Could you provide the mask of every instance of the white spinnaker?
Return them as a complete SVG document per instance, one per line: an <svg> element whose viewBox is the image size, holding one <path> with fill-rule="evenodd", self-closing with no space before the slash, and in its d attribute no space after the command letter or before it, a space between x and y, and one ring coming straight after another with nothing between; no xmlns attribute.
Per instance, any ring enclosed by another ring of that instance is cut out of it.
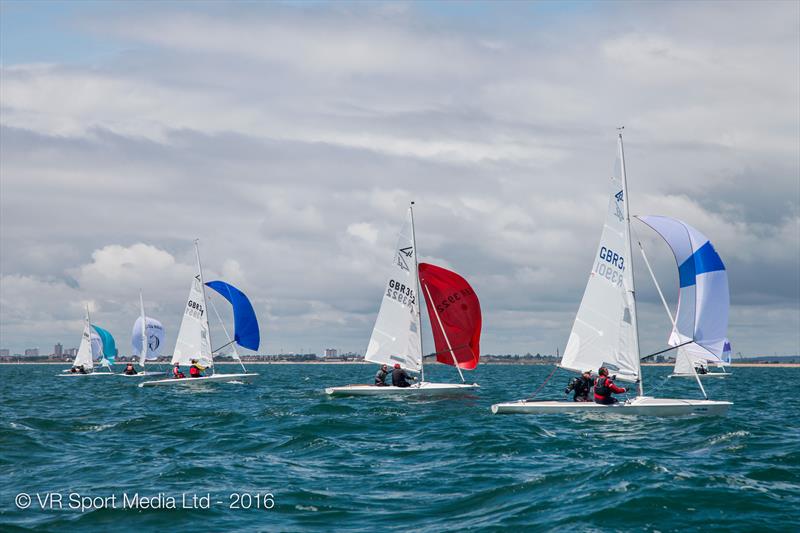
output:
<svg viewBox="0 0 800 533"><path fill-rule="evenodd" d="M145 317L144 322L140 316L135 322L132 333L131 342L133 355L139 358L140 365L143 360L142 356L143 332L142 324L145 323L144 332L144 337L147 348L145 354L146 361L153 361L158 359L161 354L161 350L164 340L164 329L160 321L150 317Z"/></svg>
<svg viewBox="0 0 800 533"><path fill-rule="evenodd" d="M625 196L622 178L622 165L618 156L616 163L614 175L611 179L611 194L602 234L591 272L561 363L562 367L578 372L589 370L597 371L600 366L605 366L621 380L634 382L638 379L639 367L639 350L635 322L636 318L635 305L632 295L633 286L632 259L629 255L629 229L627 220L628 200Z"/></svg>
<svg viewBox="0 0 800 533"><path fill-rule="evenodd" d="M202 366L209 366L213 365L207 314L207 308L199 273L193 280L178 335L176 340L176 344L171 363L191 364L192 359L197 359Z"/></svg>
<svg viewBox="0 0 800 533"><path fill-rule="evenodd" d="M385 287L381 305L365 356L365 360L377 363L384 363L392 365L398 363L404 368L415 371L420 371L422 367L422 356L420 346L420 325L417 311L418 302L417 298L418 276L413 238L411 213L409 209L408 218L400 233L394 253L391 270Z"/></svg>

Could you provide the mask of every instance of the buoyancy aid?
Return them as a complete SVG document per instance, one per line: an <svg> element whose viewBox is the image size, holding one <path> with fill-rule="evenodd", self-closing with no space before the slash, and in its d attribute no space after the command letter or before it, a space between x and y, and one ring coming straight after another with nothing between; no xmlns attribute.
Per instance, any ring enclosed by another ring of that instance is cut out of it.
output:
<svg viewBox="0 0 800 533"><path fill-rule="evenodd" d="M607 398L611 397L611 390L608 384L608 376L599 376L595 381L594 387L594 391L595 395L600 397Z"/></svg>

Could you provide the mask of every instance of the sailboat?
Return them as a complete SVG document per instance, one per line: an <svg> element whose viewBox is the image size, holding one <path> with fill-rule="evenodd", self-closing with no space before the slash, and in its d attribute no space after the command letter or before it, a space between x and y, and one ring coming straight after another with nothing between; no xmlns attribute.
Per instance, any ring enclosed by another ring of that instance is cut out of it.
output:
<svg viewBox="0 0 800 533"><path fill-rule="evenodd" d="M259 340L257 334L258 326L252 306L244 294L234 287L223 282L204 283L199 251L199 243L196 239L195 246L197 265L197 273L193 279L171 362L189 367L194 360L214 373L202 377L170 378L139 383L139 387L183 385L193 385L212 382L248 381L259 375L255 373L248 373L234 348L235 357L242 367L243 373L222 374L214 371L213 353L237 342L251 349L257 349ZM213 351L207 312L207 300L205 290L207 284L222 294L233 305L236 330L234 339L230 338L224 324L219 320L230 342ZM255 344L252 330L256 329ZM240 323L244 329L244 333L240 333Z"/></svg>
<svg viewBox="0 0 800 533"><path fill-rule="evenodd" d="M65 370L58 376L110 376L115 375L111 369L117 351L113 337L107 330L91 324L90 314L87 304L84 322L84 328L80 345L71 369ZM95 370L95 363L99 363L99 368L106 368L106 372ZM82 367L86 373L81 373L76 370Z"/></svg>
<svg viewBox="0 0 800 533"><path fill-rule="evenodd" d="M164 339L165 332L163 326L160 321L145 315L142 292L140 290L140 317L138 317L133 326L131 341L133 358L138 356L138 363L141 368L141 370L135 374L126 374L124 372L117 374L124 377L141 377L159 375L163 375L165 372L159 372L147 371L145 367L147 361L154 361L159 358Z"/></svg>
<svg viewBox="0 0 800 533"><path fill-rule="evenodd" d="M668 344L677 349L674 371L669 377L706 378L716 378L730 376L725 370L725 365L730 363L731 346L727 334L730 301L728 278L724 263L707 237L691 225L675 218L663 216L636 216L639 220L658 233L671 249L677 264L680 289L677 309L674 316L664 296L640 242L639 247L672 326ZM709 372L709 365L720 367L722 372Z"/></svg>
<svg viewBox="0 0 800 533"><path fill-rule="evenodd" d="M630 211L622 134L618 134L618 155L611 183L612 188L603 231L590 275L560 366L565 369L579 373L589 369L596 370L603 365L621 381L636 383L639 395L618 404L606 405L589 402L523 400L492 405L491 410L495 414L518 413L542 414L551 413L599 412L605 413L662 416L685 415L725 415L732 402L694 399L657 398L644 395L639 345L630 226Z"/></svg>
<svg viewBox="0 0 800 533"><path fill-rule="evenodd" d="M365 356L365 361L392 366L399 364L403 369L420 373L419 382L407 387L383 386L359 384L325 388L327 394L337 396L387 396L446 393L479 388L477 383L467 384L461 369L474 369L479 361L479 343L481 324L480 305L476 294L466 281L456 273L434 265L418 263L412 201L407 219L399 235L381 305ZM454 366L461 377L462 383L437 383L425 381L421 329L421 319L419 298L420 286L425 294L437 351L436 356L438 362Z"/></svg>

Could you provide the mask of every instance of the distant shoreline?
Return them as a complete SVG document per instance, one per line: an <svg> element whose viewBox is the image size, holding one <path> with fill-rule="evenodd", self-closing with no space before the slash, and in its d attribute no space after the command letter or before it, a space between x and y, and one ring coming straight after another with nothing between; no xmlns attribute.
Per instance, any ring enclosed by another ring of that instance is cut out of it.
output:
<svg viewBox="0 0 800 533"><path fill-rule="evenodd" d="M374 365L375 363L363 361L296 361L244 361L245 366L260 365ZM745 367L794 368L800 368L800 363L733 363L729 366L736 367ZM480 363L484 365L525 366L552 366L554 363L546 362L529 362L515 361L511 362L497 361L489 361ZM21 361L17 362L0 362L0 365L48 365L67 366L72 363L66 362L54 362L50 361L38 362ZM675 363L643 363L642 366L663 367L672 367ZM225 365L239 365L238 362L225 361L215 363L216 366ZM169 365L168 361L163 363L151 363L151 365ZM128 363L118 363L114 366L124 366Z"/></svg>

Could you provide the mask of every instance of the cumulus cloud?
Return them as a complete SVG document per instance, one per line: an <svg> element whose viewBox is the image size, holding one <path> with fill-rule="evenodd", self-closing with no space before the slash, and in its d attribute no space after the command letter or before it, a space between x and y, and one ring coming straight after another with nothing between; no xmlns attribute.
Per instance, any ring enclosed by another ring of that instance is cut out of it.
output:
<svg viewBox="0 0 800 533"><path fill-rule="evenodd" d="M363 352L372 325L391 252L409 202L416 201L417 237L421 258L458 270L477 288L485 313L484 350L499 352L549 352L565 343L587 277L607 200L607 181L615 152L614 127L624 123L633 211L678 216L709 235L728 266L732 287L731 339L742 352L798 352L800 319L800 163L796 154L800 136L800 62L797 3L734 3L721 10L715 2L686 5L613 3L575 9L545 9L539 4L495 4L484 18L443 16L425 5L116 4L112 10L78 6L63 24L77 36L90 36L103 53L76 53L71 61L59 60L54 40L35 61L14 59L26 44L0 31L4 53L0 82L0 298L0 343L17 349L78 336L83 304L88 301L118 332L128 332L141 288L148 307L175 332L194 266L193 239L200 238L206 277L224 277L250 294L262 323L264 351L316 349L331 345ZM649 279L639 275L643 346L661 347L668 325ZM644 227L636 226L671 301L676 298L676 276L669 251Z"/></svg>

